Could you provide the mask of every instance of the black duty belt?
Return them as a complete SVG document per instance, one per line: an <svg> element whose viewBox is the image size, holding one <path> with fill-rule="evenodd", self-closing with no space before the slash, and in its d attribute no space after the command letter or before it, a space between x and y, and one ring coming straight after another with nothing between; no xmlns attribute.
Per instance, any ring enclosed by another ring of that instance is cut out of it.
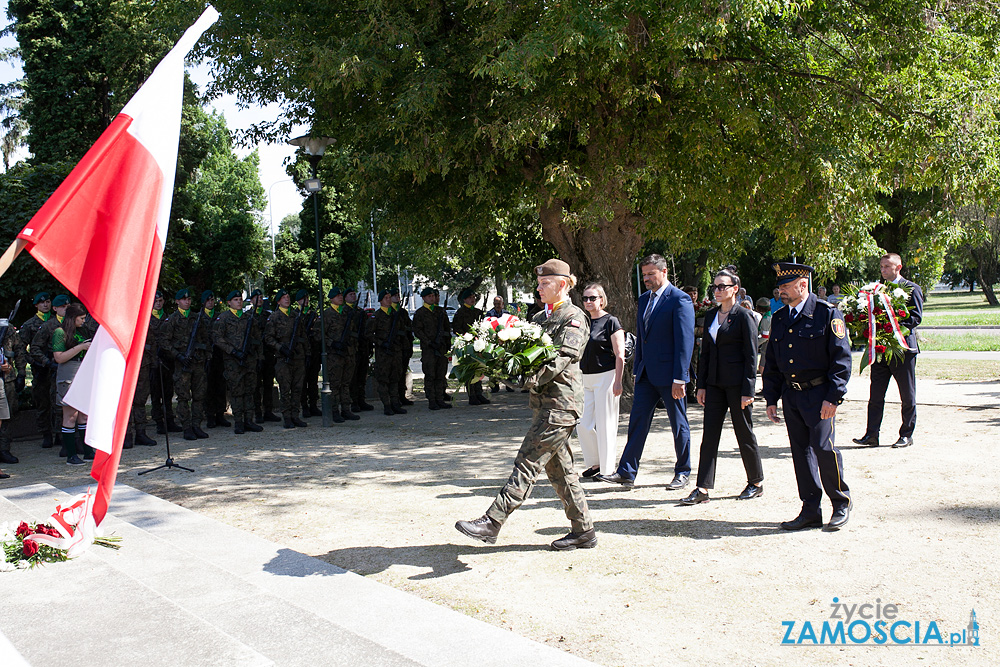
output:
<svg viewBox="0 0 1000 667"><path fill-rule="evenodd" d="M802 382L793 381L786 378L786 382L793 390L800 391L805 391L809 389L817 387L828 382L828 378L824 377L818 377L813 379Z"/></svg>

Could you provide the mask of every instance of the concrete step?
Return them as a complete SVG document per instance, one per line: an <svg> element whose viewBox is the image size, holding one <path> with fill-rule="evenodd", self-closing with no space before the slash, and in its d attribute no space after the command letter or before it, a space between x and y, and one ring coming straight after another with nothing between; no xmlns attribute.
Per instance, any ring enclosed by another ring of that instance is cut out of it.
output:
<svg viewBox="0 0 1000 667"><path fill-rule="evenodd" d="M588 662L473 619L202 516L119 483L104 527L124 537L120 552L93 546L78 560L2 575L4 595L0 597L0 628L30 664L95 665L389 665L505 665L522 661L528 664L582 665ZM0 521L43 520L58 503L85 489L68 489L65 494L45 484L5 490L0 505Z"/></svg>

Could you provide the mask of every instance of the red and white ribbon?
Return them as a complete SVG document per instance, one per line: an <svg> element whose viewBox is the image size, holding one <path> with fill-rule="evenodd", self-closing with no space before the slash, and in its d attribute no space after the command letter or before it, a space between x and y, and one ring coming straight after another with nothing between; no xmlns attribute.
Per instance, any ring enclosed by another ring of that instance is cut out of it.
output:
<svg viewBox="0 0 1000 667"><path fill-rule="evenodd" d="M870 292L864 292L867 302L868 328L868 339L867 352L869 364L874 363L876 358L876 335L877 331L875 307L876 301L884 310L894 336L903 349L908 351L913 350L907 343L901 331L895 311L888 296L885 291L879 291L884 286L880 283L876 283Z"/></svg>
<svg viewBox="0 0 1000 667"><path fill-rule="evenodd" d="M873 364L876 358L876 352L875 348L876 340L876 327L874 307L874 294L880 284L876 284L875 288L870 292L866 292L867 304L868 326L868 343L867 347L868 363Z"/></svg>
<svg viewBox="0 0 1000 667"><path fill-rule="evenodd" d="M878 294L882 305L888 316L888 320L892 328L893 335L904 350L911 351L913 350L907 343L901 331L895 310L892 306L888 296L884 291Z"/></svg>
<svg viewBox="0 0 1000 667"><path fill-rule="evenodd" d="M59 532L62 537L55 537L47 535L35 534L25 538L49 546L65 550L69 557L75 557L88 548L93 542L97 534L97 527L93 517L92 509L94 498L93 494L89 492L75 497L67 507L58 504L56 510L51 516L51 525Z"/></svg>

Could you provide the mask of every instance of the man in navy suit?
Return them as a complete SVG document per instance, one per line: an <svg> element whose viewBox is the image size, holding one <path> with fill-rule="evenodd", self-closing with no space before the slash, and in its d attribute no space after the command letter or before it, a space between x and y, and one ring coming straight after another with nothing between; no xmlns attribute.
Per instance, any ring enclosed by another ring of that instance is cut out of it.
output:
<svg viewBox="0 0 1000 667"><path fill-rule="evenodd" d="M891 448L902 448L912 445L916 419L916 399L915 368L918 349L917 337L913 329L921 323L922 317L923 296L920 285L901 277L902 262L898 254L888 253L880 259L880 270L885 284L894 284L911 290L907 306L908 316L898 322L900 326L910 330L905 339L910 351L904 351L903 358L895 358L888 362L883 359L875 361L871 366L870 397L866 432L862 437L853 439L855 443L875 447L879 446L879 435L885 404L885 397L890 379L896 380L900 395L902 423L899 432L899 437Z"/></svg>
<svg viewBox="0 0 1000 667"><path fill-rule="evenodd" d="M657 403L662 398L666 406L672 429L676 459L674 477L667 490L679 490L687 485L691 469L690 454L690 430L686 414L686 390L694 342L694 311L691 298L668 281L666 260L661 256L654 254L641 259L640 265L643 281L648 291L641 295L638 301L634 364L635 390L628 430L628 440L615 473L609 476L598 476L599 480L618 484L627 489L632 489Z"/></svg>

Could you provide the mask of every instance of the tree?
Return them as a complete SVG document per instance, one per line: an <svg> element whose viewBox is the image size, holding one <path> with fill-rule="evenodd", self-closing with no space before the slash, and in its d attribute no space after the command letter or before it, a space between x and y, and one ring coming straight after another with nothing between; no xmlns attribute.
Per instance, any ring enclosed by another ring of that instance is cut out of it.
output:
<svg viewBox="0 0 1000 667"><path fill-rule="evenodd" d="M741 3L617 1L580 3L490 2L468 0L323 2L305 7L288 2L219 0L223 15L207 51L216 57L217 87L247 100L283 102L283 118L255 129L251 136L278 135L300 122L339 140L342 173L351 181L359 205L390 209L399 228L420 224L434 238L450 237L456 227L489 225L494 212L532 206L544 237L583 279L603 277L613 300L629 299L633 259L645 240L666 238L678 252L706 247L724 255L737 255L740 232L764 226L775 236L775 255L796 255L827 272L859 255L880 252L869 232L884 216L875 203L875 194L937 187L957 202L997 176L997 14L988 3L971 0L935 5L909 0L869 4L840 0L798 3L757 0Z"/></svg>
<svg viewBox="0 0 1000 667"><path fill-rule="evenodd" d="M954 275L973 284L978 281L990 307L1000 305L994 287L1000 280L1000 214L995 203L991 202L987 204L980 203L963 207L956 212L956 217L960 222L961 241L955 244L950 253L950 264Z"/></svg>

